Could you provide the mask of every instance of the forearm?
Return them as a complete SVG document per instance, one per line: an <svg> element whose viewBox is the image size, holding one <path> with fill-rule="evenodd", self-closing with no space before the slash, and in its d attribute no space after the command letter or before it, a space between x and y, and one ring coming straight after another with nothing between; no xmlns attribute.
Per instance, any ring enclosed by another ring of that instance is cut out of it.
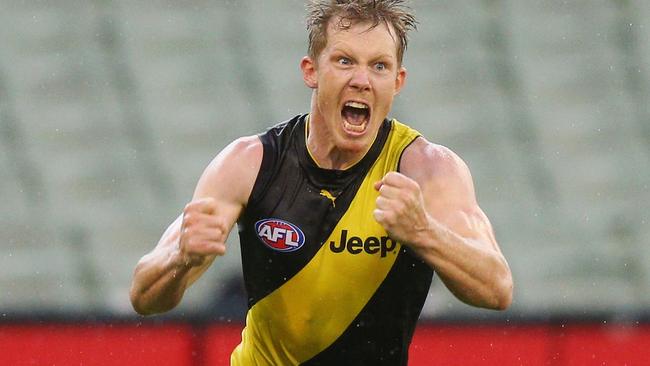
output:
<svg viewBox="0 0 650 366"><path fill-rule="evenodd" d="M417 241L410 245L415 252L429 265L435 270L452 293L462 301L471 305L485 308L502 310L508 307L512 300L512 278L507 262L500 252L480 243L475 239L467 239L432 219L429 225L418 237Z"/></svg>
<svg viewBox="0 0 650 366"><path fill-rule="evenodd" d="M189 267L183 263L177 250L169 247L157 248L157 249L143 257L136 267L134 274L130 295L131 302L135 310L142 315L149 315L170 310L176 306L181 300L189 282Z"/></svg>

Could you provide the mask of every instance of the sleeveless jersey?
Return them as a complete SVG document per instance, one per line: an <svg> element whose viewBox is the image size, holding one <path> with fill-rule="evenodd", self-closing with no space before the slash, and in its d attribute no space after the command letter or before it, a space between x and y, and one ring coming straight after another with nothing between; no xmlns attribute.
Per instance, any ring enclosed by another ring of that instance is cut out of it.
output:
<svg viewBox="0 0 650 366"><path fill-rule="evenodd" d="M403 150L420 134L395 120L384 120L370 149L358 163L346 170L321 169L313 160L306 147L307 115L302 115L275 126L260 136L263 147L263 160L247 206L238 222L243 272L249 307L241 343L231 354L231 365L406 365L409 345L432 279L433 271L406 247L391 239L372 215L378 193L372 186L388 172L397 171Z"/></svg>

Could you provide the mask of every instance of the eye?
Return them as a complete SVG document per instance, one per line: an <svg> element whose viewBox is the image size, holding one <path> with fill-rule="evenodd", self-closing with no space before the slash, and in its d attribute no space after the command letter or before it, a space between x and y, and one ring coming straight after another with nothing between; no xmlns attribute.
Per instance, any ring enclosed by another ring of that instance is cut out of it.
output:
<svg viewBox="0 0 650 366"><path fill-rule="evenodd" d="M338 59L338 63L341 65L351 65L351 63L352 63L350 59L346 57L341 57Z"/></svg>
<svg viewBox="0 0 650 366"><path fill-rule="evenodd" d="M378 71L382 71L386 70L387 67L385 63L381 62L379 62L375 64L375 69Z"/></svg>

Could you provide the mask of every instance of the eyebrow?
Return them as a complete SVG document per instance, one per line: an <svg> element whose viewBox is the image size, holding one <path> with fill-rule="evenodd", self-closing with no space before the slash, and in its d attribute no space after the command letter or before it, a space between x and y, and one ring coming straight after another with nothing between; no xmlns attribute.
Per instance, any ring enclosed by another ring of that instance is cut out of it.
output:
<svg viewBox="0 0 650 366"><path fill-rule="evenodd" d="M381 54L380 54L376 57L372 58L375 59L379 59L386 58L391 59L395 59L398 57L389 54L383 53Z"/></svg>
<svg viewBox="0 0 650 366"><path fill-rule="evenodd" d="M381 53L379 54L371 57L371 60L386 59L397 59L397 56L386 53ZM349 55L352 53L347 47L335 46L332 49L333 52L340 52Z"/></svg>

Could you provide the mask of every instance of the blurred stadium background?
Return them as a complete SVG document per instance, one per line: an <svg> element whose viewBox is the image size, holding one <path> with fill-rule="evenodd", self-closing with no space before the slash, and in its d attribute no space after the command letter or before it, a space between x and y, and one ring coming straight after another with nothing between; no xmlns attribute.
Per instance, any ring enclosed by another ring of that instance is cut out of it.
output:
<svg viewBox="0 0 650 366"><path fill-rule="evenodd" d="M219 150L236 137L264 131L270 125L307 111L310 93L301 80L297 63L306 52L303 1L199 1L34 1L0 0L0 339L10 352L0 353L2 364L46 364L48 356L63 364L112 364L106 352L119 352L96 339L113 339L136 363L158 354L157 364L207 364L208 353L195 351L212 342L209 333L237 339L244 311L237 234L231 235L229 251L187 294L181 307L167 315L145 320L134 315L127 297L133 268L190 198L199 174ZM450 351L450 339L472 339L473 355L460 349L465 365L649 364L650 236L650 2L643 0L496 0L412 1L420 23L413 35L404 63L411 74L390 115L417 128L429 139L450 147L464 158L473 172L480 204L489 215L516 282L513 308L502 313L472 309L454 299L439 281L435 280L423 313L422 334L438 334L438 344L422 343L418 350L433 357ZM65 332L78 335L57 348L90 347L77 358L34 351L50 344L50 336L65 340ZM177 348L152 345L151 337L182 343ZM503 351L524 338L533 343L518 345L519 359ZM573 360L581 348L593 363ZM32 351L32 361L10 355ZM576 326L572 339L563 329ZM602 338L579 338L592 332ZM103 360L91 353L102 349ZM93 339L103 346L88 345Z"/></svg>

